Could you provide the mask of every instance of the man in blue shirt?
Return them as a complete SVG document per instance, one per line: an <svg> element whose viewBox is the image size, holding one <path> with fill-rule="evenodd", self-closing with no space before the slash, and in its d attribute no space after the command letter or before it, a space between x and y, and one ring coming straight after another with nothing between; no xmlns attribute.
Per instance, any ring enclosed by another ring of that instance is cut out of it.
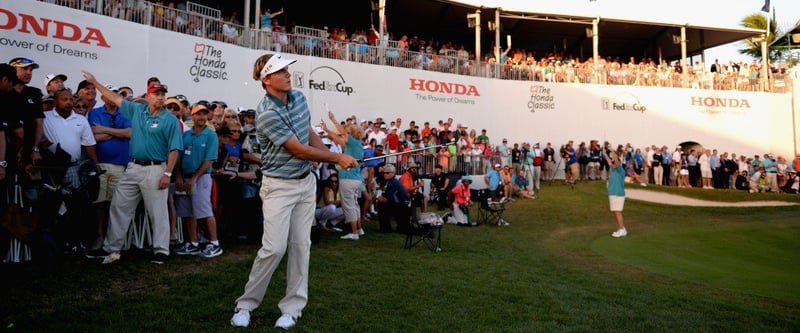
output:
<svg viewBox="0 0 800 333"><path fill-rule="evenodd" d="M410 210L407 204L411 200L406 190L396 177L396 170L394 165L388 164L383 167L383 176L386 181L386 187L382 194L378 199L379 204L378 209L380 227L379 232L384 233L392 232L389 218L394 217L397 223L397 232L404 234L407 232L409 226Z"/></svg>
<svg viewBox="0 0 800 333"><path fill-rule="evenodd" d="M217 160L219 145L217 134L206 126L209 111L206 106L199 104L192 108L191 114L193 121L193 127L183 133L183 147L176 171L176 191L175 206L177 216L182 218L189 241L175 251L178 255L201 255L207 258L219 256L223 251L219 243L217 232L217 225L211 203L211 196L212 180L210 175L211 171L211 165ZM205 219L208 232L209 244L201 250L199 246L197 224L198 219ZM178 195L177 191L185 194Z"/></svg>
<svg viewBox="0 0 800 333"><path fill-rule="evenodd" d="M488 189L489 189L491 194L492 200L496 199L499 193L499 187L501 183L502 178L499 172L501 168L501 164L495 164L493 169L489 170L485 176L484 174L484 181L487 185Z"/></svg>
<svg viewBox="0 0 800 333"><path fill-rule="evenodd" d="M100 190L95 205L97 224L97 238L92 245L91 250L96 250L102 247L108 222L108 212L111 199L130 159L129 147L132 130L130 121L120 115L118 107L105 97L101 95L104 105L90 111L88 117L96 142L96 150L98 158L98 167L107 171L99 176ZM119 89L110 85L105 88L117 93Z"/></svg>
<svg viewBox="0 0 800 333"><path fill-rule="evenodd" d="M145 208L149 214L151 226L153 230L153 263L162 264L168 259L170 230L167 206L168 187L178 156L179 150L183 148L180 127L177 118L164 107L165 95L167 87L157 82L149 82L145 97L147 105L131 102L99 83L89 71L82 71L86 81L95 86L106 99L120 108L120 114L131 121L130 160L112 198L108 231L102 248L86 254L90 258L103 258L104 265L120 260L120 253L127 237L128 230L140 200L144 201Z"/></svg>

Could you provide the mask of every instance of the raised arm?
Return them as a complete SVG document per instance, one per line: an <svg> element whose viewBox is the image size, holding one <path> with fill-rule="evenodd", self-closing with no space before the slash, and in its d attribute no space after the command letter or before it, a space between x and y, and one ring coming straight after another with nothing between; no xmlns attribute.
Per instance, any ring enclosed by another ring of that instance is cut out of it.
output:
<svg viewBox="0 0 800 333"><path fill-rule="evenodd" d="M83 75L87 82L92 84L102 95L118 107L122 107L123 97L119 94L114 92L108 89L97 81L93 74L85 70L82 70Z"/></svg>

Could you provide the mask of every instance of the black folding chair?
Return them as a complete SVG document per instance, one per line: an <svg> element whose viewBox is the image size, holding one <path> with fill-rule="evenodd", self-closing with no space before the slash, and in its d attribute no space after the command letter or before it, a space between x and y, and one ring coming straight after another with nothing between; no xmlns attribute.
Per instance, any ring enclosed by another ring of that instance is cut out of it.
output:
<svg viewBox="0 0 800 333"><path fill-rule="evenodd" d="M497 224L503 220L502 215L505 210L505 203L500 201L494 201L492 198L491 191L487 189L482 189L479 193L480 204L479 208L478 221L479 225L485 223Z"/></svg>
<svg viewBox="0 0 800 333"><path fill-rule="evenodd" d="M429 250L435 253L441 252L441 235L443 223L442 217L432 212L422 213L417 216L416 207L412 200L408 207L411 211L409 219L409 227L406 236L404 248L409 250L420 243L425 243Z"/></svg>

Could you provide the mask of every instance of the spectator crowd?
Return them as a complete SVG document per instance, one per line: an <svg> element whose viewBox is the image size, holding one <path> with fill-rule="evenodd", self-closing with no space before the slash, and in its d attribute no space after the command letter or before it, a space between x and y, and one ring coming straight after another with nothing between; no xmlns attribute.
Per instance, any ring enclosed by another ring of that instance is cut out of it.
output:
<svg viewBox="0 0 800 333"><path fill-rule="evenodd" d="M149 25L159 28L247 47L366 63L503 79L551 82L690 88L701 89L752 91L783 91L790 83L783 69L770 65L770 81L766 87L761 79L761 64L754 60L749 63L731 60L721 63L717 60L710 64L699 62L683 65L678 61L660 59L630 57L626 59L605 56L583 59L575 55L562 52L539 52L508 46L504 50L493 46L480 55L480 62L476 63L475 52L463 44L387 31L382 37L374 25L359 27L349 32L343 27L308 27L295 25L288 29L277 17L283 13L283 9L273 12L267 9L259 13L260 30L252 22L249 27L242 26L235 11L224 16L217 11L201 12L191 10L185 1L105 0L102 8L98 8L97 0L41 0L50 3L93 12L121 19Z"/></svg>

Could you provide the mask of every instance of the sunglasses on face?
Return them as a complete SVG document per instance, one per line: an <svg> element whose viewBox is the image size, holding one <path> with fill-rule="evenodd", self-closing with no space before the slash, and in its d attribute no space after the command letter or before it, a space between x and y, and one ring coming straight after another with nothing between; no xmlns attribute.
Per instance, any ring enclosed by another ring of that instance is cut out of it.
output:
<svg viewBox="0 0 800 333"><path fill-rule="evenodd" d="M174 111L178 111L182 108L180 106L174 103L170 103L165 106L170 110Z"/></svg>
<svg viewBox="0 0 800 333"><path fill-rule="evenodd" d="M73 106L75 107L73 108L78 109L88 109L88 105L78 104L77 104Z"/></svg>

